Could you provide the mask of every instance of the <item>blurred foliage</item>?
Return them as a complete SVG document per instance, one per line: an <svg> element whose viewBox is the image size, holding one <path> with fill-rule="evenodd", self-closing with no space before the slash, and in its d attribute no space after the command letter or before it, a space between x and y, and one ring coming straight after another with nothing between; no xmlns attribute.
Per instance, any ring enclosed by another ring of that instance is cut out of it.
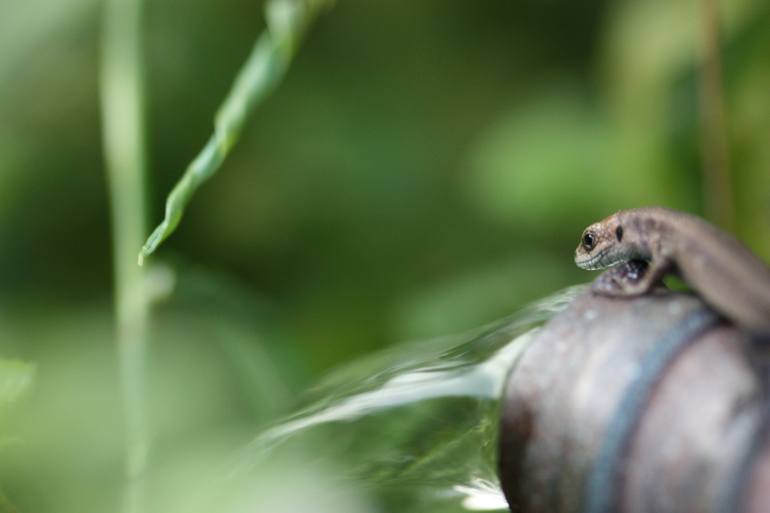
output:
<svg viewBox="0 0 770 513"><path fill-rule="evenodd" d="M4 420L9 416L11 408L30 388L34 379L35 369L33 365L23 362L11 360L0 360L0 452L5 446L12 445L19 440L2 432L4 425Z"/></svg>
<svg viewBox="0 0 770 513"><path fill-rule="evenodd" d="M0 413L17 401L20 397L30 386L33 380L34 372L34 367L27 363L9 360L0 360Z"/></svg>
<svg viewBox="0 0 770 513"><path fill-rule="evenodd" d="M153 440L151 490L159 499L183 469L212 465L294 404L300 392L332 366L406 338L428 337L471 328L499 317L555 289L591 278L573 267L572 252L584 225L617 209L656 203L701 214L703 202L697 95L700 34L699 2L652 0L517 2L355 2L339 0L311 27L286 79L250 122L218 175L197 193L175 235L153 256L150 277L161 292L154 311L149 383ZM1 419L0 435L20 440L0 452L0 489L19 512L112 511L116 505L122 432L112 329L110 233L100 134L97 71L101 3L94 0L4 2L0 26L0 359L34 364L35 384ZM164 197L211 132L211 119L264 25L260 2L191 0L184 4L161 0L148 2L145 14L152 221L160 221ZM722 1L725 85L731 164L739 236L767 260L770 254L770 4L762 0ZM368 511L353 490L330 511ZM312 483L324 472L310 469L297 482ZM12 373L0 363L1 393Z"/></svg>

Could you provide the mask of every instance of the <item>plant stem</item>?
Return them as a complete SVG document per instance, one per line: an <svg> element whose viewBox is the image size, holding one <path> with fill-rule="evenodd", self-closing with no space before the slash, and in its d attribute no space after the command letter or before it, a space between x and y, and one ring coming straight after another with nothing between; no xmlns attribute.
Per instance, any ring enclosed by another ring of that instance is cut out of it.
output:
<svg viewBox="0 0 770 513"><path fill-rule="evenodd" d="M144 390L148 316L148 300L144 290L143 270L135 264L135 249L142 244L146 224L144 190L145 159L143 111L142 65L140 35L142 2L138 0L107 0L105 5L101 65L101 89L102 123L112 220L116 333L125 424L125 464L123 513L140 513L144 511L145 491L144 481L147 462L148 445L146 432Z"/></svg>
<svg viewBox="0 0 770 513"><path fill-rule="evenodd" d="M701 138L701 146L704 174L704 190L706 213L711 220L725 228L734 229L734 209L730 176L727 132L721 67L719 11L717 0L702 0L703 37L702 58L699 80L699 95Z"/></svg>

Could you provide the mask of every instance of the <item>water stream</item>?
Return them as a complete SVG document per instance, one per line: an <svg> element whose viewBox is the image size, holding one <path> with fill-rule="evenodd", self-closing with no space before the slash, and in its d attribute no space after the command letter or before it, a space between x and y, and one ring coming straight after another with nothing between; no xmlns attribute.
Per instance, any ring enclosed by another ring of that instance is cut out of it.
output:
<svg viewBox="0 0 770 513"><path fill-rule="evenodd" d="M573 287L526 307L517 313L492 325L468 334L403 345L381 354L355 362L335 373L311 393L310 406L259 434L242 456L241 465L250 468L265 468L292 455L310 464L334 469L335 477L346 483L352 483L376 498L376 512L503 510L507 508L496 474L497 431L499 419L499 401L506 377L543 322L565 307L581 289Z"/></svg>

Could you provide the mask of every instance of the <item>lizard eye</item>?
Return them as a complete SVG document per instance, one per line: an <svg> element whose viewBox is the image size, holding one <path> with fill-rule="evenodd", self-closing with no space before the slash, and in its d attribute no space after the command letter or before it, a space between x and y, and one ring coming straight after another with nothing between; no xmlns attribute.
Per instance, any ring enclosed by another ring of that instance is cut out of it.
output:
<svg viewBox="0 0 770 513"><path fill-rule="evenodd" d="M618 242L621 242L623 237L623 230L622 226L618 226L615 231L616 237Z"/></svg>
<svg viewBox="0 0 770 513"><path fill-rule="evenodd" d="M596 241L593 233L589 231L584 233L582 239L582 244L585 250L589 252L593 249Z"/></svg>

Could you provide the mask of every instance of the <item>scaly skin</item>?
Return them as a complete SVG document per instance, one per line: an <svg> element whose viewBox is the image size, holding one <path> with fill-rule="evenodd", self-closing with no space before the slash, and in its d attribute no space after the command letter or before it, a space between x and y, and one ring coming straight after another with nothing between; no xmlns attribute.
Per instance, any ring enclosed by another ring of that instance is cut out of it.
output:
<svg viewBox="0 0 770 513"><path fill-rule="evenodd" d="M591 270L611 268L595 281L592 288L596 293L612 296L632 296L644 294L660 283L664 275L677 274L714 309L733 323L755 334L766 336L770 335L770 268L735 238L696 216L660 207L649 207L621 211L587 227L575 252L575 263L581 268Z"/></svg>

